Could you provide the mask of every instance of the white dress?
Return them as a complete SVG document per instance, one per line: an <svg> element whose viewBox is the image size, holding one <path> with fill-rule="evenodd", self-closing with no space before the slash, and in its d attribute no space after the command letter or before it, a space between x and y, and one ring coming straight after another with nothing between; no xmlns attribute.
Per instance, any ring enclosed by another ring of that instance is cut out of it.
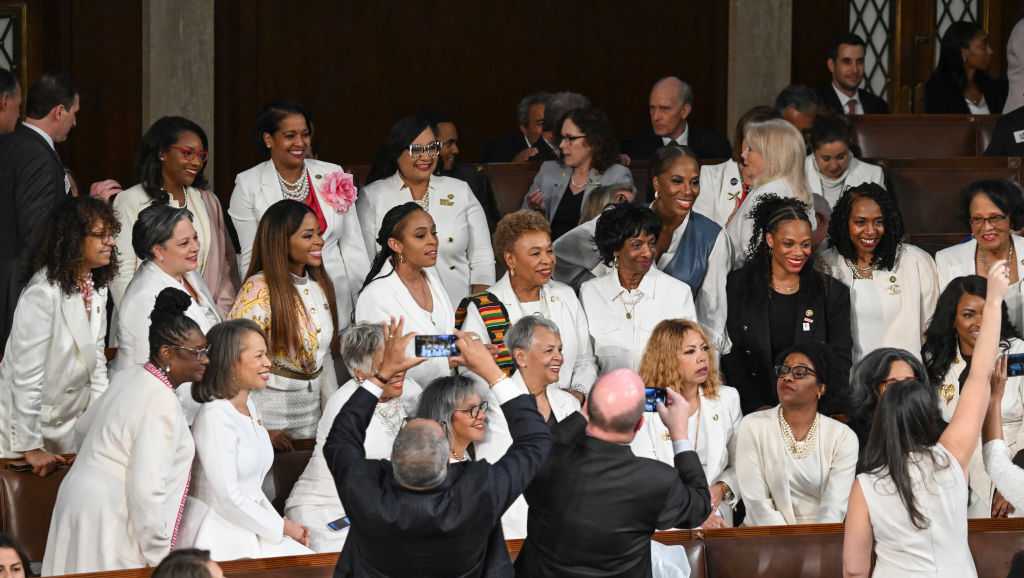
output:
<svg viewBox="0 0 1024 578"><path fill-rule="evenodd" d="M977 573L968 543L967 512L967 481L957 460L940 443L931 449L931 458L923 453L914 457L914 465L909 469L912 480L916 506L928 520L928 527L920 530L912 524L908 512L888 476L864 473L856 476L867 503L875 544L877 558L872 576L876 578L961 578L976 577Z"/></svg>
<svg viewBox="0 0 1024 578"><path fill-rule="evenodd" d="M285 516L309 528L310 548L317 552L340 552L348 535L348 528L337 531L328 528L327 524L346 515L338 495L334 479L323 456L323 447L338 414L359 386L353 378L331 396L326 405L316 431L316 443L310 461L293 487L285 506ZM364 446L367 459L390 459L393 444L406 416L414 415L422 388L410 379L405 379L401 397L378 403L366 431Z"/></svg>
<svg viewBox="0 0 1024 578"><path fill-rule="evenodd" d="M263 493L262 484L273 463L274 455L268 432L262 425L255 405L250 397L246 403L251 416L242 415L228 400L220 399L202 404L193 426L196 449L196 461L190 495L185 509L179 547L207 549L215 561L307 554L312 551L283 534L284 521Z"/></svg>
<svg viewBox="0 0 1024 578"><path fill-rule="evenodd" d="M193 440L180 405L171 389L143 367L135 367L115 375L107 391L79 422L92 422L76 459L60 487L50 523L42 569L44 576L156 566L169 552L176 520L182 503L194 455Z"/></svg>

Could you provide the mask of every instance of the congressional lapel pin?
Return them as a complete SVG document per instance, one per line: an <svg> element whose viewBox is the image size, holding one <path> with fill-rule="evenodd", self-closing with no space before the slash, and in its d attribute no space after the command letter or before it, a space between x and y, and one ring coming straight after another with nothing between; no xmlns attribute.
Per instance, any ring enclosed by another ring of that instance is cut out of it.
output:
<svg viewBox="0 0 1024 578"><path fill-rule="evenodd" d="M1014 131L1013 134L1014 139L1015 143L1020 143L1024 142L1024 130L1020 130L1018 131Z"/></svg>
<svg viewBox="0 0 1024 578"><path fill-rule="evenodd" d="M733 177L732 179L731 177L730 184L732 186L736 186L738 183L739 182L737 178Z"/></svg>
<svg viewBox="0 0 1024 578"><path fill-rule="evenodd" d="M894 274L888 278L891 284L888 288L888 293L893 296L901 294L901 288L897 282L897 278Z"/></svg>
<svg viewBox="0 0 1024 578"><path fill-rule="evenodd" d="M447 198L443 198L439 199L439 202L441 206L445 206L450 207L454 206L453 195L449 194Z"/></svg>
<svg viewBox="0 0 1024 578"><path fill-rule="evenodd" d="M719 416L717 413L713 415L713 421L717 421L719 420Z"/></svg>
<svg viewBox="0 0 1024 578"><path fill-rule="evenodd" d="M802 330L805 332L810 332L813 321L813 317L814 313L813 309L807 309L805 312L805 316L802 323Z"/></svg>
<svg viewBox="0 0 1024 578"><path fill-rule="evenodd" d="M320 174L315 174L314 178L319 180L320 179L322 178L322 175Z"/></svg>

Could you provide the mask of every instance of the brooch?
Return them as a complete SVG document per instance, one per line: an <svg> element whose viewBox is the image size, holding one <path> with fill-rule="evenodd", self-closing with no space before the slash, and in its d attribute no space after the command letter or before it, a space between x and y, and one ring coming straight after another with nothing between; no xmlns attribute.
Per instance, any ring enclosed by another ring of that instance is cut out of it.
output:
<svg viewBox="0 0 1024 578"><path fill-rule="evenodd" d="M940 394L944 401L948 404L952 401L956 393L956 389L954 385L950 383L945 383L940 389Z"/></svg>
<svg viewBox="0 0 1024 578"><path fill-rule="evenodd" d="M897 278L894 274L888 278L891 284L888 288L888 293L893 296L901 294L901 288L897 282Z"/></svg>

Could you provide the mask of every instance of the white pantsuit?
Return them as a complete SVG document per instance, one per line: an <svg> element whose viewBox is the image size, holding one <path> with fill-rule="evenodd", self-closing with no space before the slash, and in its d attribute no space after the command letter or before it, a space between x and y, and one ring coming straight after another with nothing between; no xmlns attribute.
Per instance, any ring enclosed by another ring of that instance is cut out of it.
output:
<svg viewBox="0 0 1024 578"><path fill-rule="evenodd" d="M428 211L436 226L438 241L436 269L452 304L456 305L469 294L471 285L492 285L495 280L495 263L490 234L484 210L465 181L442 176L431 176L428 186ZM358 203L360 220L367 250L372 257L381 250L376 241L383 220L387 212L394 207L414 200L410 191L397 171L390 177L376 181L364 187Z"/></svg>
<svg viewBox="0 0 1024 578"><path fill-rule="evenodd" d="M839 179L830 185L827 178L820 174L813 153L808 155L805 160L805 170L808 186L811 193L821 195L828 203L829 207L834 207L845 190L866 183L875 183L885 188L885 180L882 167L862 161L852 156L851 152L850 164L847 169Z"/></svg>
<svg viewBox="0 0 1024 578"><path fill-rule="evenodd" d="M731 159L725 162L713 165L703 165L700 169L700 193L691 209L708 217L724 228L730 221L737 208L737 199L742 195L743 185L739 163Z"/></svg>
<svg viewBox="0 0 1024 578"><path fill-rule="evenodd" d="M352 314L357 296L371 265L365 250L360 223L355 204L344 213L339 213L326 202L321 190L323 182L330 173L343 171L339 165L307 158L306 167L326 223L326 230L322 233L324 242L322 253L323 265L334 285L340 330L346 328ZM239 268L244 279L247 275L258 224L266 210L273 204L284 199L276 169L269 159L237 175L228 211L236 230L240 245Z"/></svg>
<svg viewBox="0 0 1024 578"><path fill-rule="evenodd" d="M193 440L181 407L173 391L143 367L133 367L113 376L109 389L87 414L92 424L73 465L61 484L50 524L42 570L44 576L156 566L169 552L175 524L183 498L194 455Z"/></svg>
<svg viewBox="0 0 1024 578"><path fill-rule="evenodd" d="M41 448L52 453L75 453L78 448L74 424L108 387L105 347L107 288L95 290L92 297L91 315L87 315L81 292L65 295L58 285L48 282L45 268L34 275L22 293L17 305L5 355L0 363L0 458L17 458L27 451Z"/></svg>
<svg viewBox="0 0 1024 578"><path fill-rule="evenodd" d="M977 241L972 239L962 243L946 248L936 253L935 260L938 272L940 292L944 290L950 281L958 277L977 274L976 265ZM1008 308L1009 321L1019 330L1024 330L1024 237L1011 233L1010 237L1018 260L1016 264L1010 263L1017 268L1020 281L1010 287L1004 299Z"/></svg>

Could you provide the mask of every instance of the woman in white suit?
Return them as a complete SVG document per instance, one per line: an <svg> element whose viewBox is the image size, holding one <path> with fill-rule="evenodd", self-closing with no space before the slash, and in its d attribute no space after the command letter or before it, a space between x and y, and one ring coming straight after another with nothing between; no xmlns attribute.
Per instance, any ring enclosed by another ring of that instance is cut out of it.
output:
<svg viewBox="0 0 1024 578"><path fill-rule="evenodd" d="M1024 267L1024 238L1014 232L1024 226L1024 200L1017 185L1008 181L986 180L972 183L963 191L961 208L967 216L972 240L940 250L935 257L941 291L955 278L967 275L986 276L990 265L1000 260L1006 260L1009 266L1011 286L1005 298L1008 306L1009 322L1019 331L1024 330Z"/></svg>
<svg viewBox="0 0 1024 578"><path fill-rule="evenodd" d="M310 548L317 552L340 552L348 533L347 529L333 530L326 525L345 516L345 511L338 495L335 482L323 457L323 446L337 415L363 381L370 379L376 373L384 354L384 326L379 324L358 324L348 328L341 338L340 351L349 372L353 377L328 399L316 430L316 443L310 460L292 489L285 506L284 515L309 529ZM364 445L367 459L389 459L395 439L406 417L414 414L422 388L401 372L383 387L383 393L367 428Z"/></svg>
<svg viewBox="0 0 1024 578"><path fill-rule="evenodd" d="M857 159L850 150L851 130L845 116L817 115L810 132L812 153L806 156L805 167L807 182L810 192L822 196L828 203L829 207L834 207L844 192L848 189L866 183L874 183L884 188L885 184L884 174L881 167Z"/></svg>
<svg viewBox="0 0 1024 578"><path fill-rule="evenodd" d="M324 241L323 256L324 266L334 285L340 331L350 320L362 281L370 267L357 214L350 200L355 194L354 188L342 187L346 194L339 196L334 194L334 184L343 182L350 183L352 178L338 165L309 158L311 130L307 113L300 105L287 102L276 102L267 106L256 120L261 146L268 151L269 159L237 175L230 201L228 213L234 224L240 244L239 269L243 279L257 273L249 270L258 224L264 212L276 202L286 198L306 203L317 213L319 229Z"/></svg>
<svg viewBox="0 0 1024 578"><path fill-rule="evenodd" d="M0 458L24 458L38 475L46 475L65 460L59 454L76 452L79 447L74 434L76 421L108 387L105 354L107 288L119 264L112 245L118 224L109 205L95 199L69 197L54 211L35 259L34 274L19 299L5 355L0 364Z"/></svg>
<svg viewBox="0 0 1024 578"><path fill-rule="evenodd" d="M858 454L858 439L849 427L818 412L820 398L826 393L828 385L821 380L828 375L828 351L823 345L807 342L795 345L781 354L776 369L779 406L749 414L743 419L736 435L735 467L739 490L746 507L745 526L783 525L842 522L847 509L847 501L854 478Z"/></svg>
<svg viewBox="0 0 1024 578"><path fill-rule="evenodd" d="M742 417L738 390L720 383L714 348L705 331L699 324L688 320L672 319L660 322L653 331L644 354L639 373L644 383L672 389L687 399L691 408L689 435L706 474L712 499L712 513L702 525L705 530L733 526L733 510L739 500L734 464L736 460L734 438ZM635 455L674 465L675 454L668 431L658 416L652 413L647 415L643 425L630 445Z"/></svg>
<svg viewBox="0 0 1024 578"><path fill-rule="evenodd" d="M42 569L44 575L107 571L156 566L179 543L179 527L194 454L193 440L183 411L174 391L181 384L201 380L208 362L206 340L198 325L184 314L192 299L182 291L167 287L157 297L149 330L149 359L144 366L133 367L113 376L109 389L81 419L77 429L85 434L81 449L59 489L50 523Z"/></svg>
<svg viewBox="0 0 1024 578"><path fill-rule="evenodd" d="M495 282L494 258L486 216L481 205L467 183L461 180L433 174L441 147L430 121L426 117L410 116L400 120L392 127L385 160L374 167L374 175L381 177L365 186L359 198L358 211L367 250L374 256L379 250L376 242L384 217L391 208L406 202L415 202L433 217L438 236L437 272L453 304L470 294L478 292Z"/></svg>
<svg viewBox="0 0 1024 578"><path fill-rule="evenodd" d="M182 546L210 550L211 558L217 561L308 554L308 529L278 514L262 490L265 477L273 463L274 453L267 430L262 425L261 415L250 397L252 392L267 387L271 364L266 338L256 323L247 319L235 319L218 324L208 333L210 365L202 381L193 385L192 396L201 406L193 426L196 456L196 464L189 497L182 521Z"/></svg>
<svg viewBox="0 0 1024 578"><path fill-rule="evenodd" d="M557 161L547 161L542 164L523 202L523 208L530 208L541 211L551 224L553 241L579 224L582 207L597 186L617 184L633 184L632 175L629 169L617 163L619 149L608 120L604 112L591 108L582 108L569 111L559 123L561 159Z"/></svg>
<svg viewBox="0 0 1024 578"><path fill-rule="evenodd" d="M358 299L355 318L357 323L387 323L393 318L404 318L406 329L419 335L453 334L455 327L454 310L440 278L434 269L438 256L439 239L432 217L416 202L407 202L390 209L384 217L377 239L379 249ZM433 379L451 374L447 357L434 357L409 370L409 377L422 384L429 384ZM413 357L413 343L410 342L408 356Z"/></svg>
<svg viewBox="0 0 1024 578"><path fill-rule="evenodd" d="M590 340L587 319L582 305L571 287L552 279L556 261L547 220L536 211L520 210L505 216L498 223L495 234L495 248L505 260L508 272L495 284L486 291L498 301L494 304L489 296L478 296L467 303L462 329L476 333L485 343L498 345L501 352L498 358L499 365L511 373L512 360L505 347L504 341L495 338L521 319L528 316L540 316L550 320L560 329L563 361L557 382L558 386L587 394L597 377L597 369ZM480 307L488 313L488 322L481 316ZM497 320L493 312L499 312L505 320Z"/></svg>

